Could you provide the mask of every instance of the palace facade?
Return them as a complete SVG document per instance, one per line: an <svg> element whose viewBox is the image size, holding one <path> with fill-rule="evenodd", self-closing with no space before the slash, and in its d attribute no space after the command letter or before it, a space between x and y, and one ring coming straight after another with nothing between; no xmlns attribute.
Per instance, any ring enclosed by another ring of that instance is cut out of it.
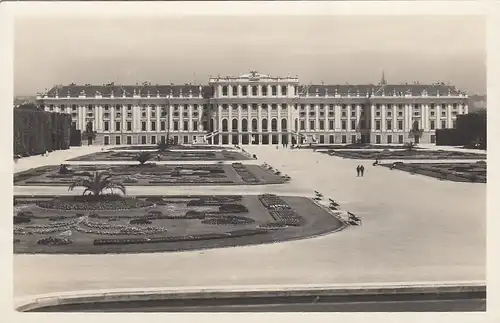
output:
<svg viewBox="0 0 500 323"><path fill-rule="evenodd" d="M423 85L418 83L389 85L383 77L379 84L355 85L300 85L298 77L273 77L254 72L236 77L210 77L207 85L154 85L146 83L134 85L118 85L113 83L99 86L93 85L78 85L56 86L37 97L37 104L47 111L69 113L72 117L73 126L85 133L94 133L94 144L153 144L167 138L182 144L200 143L223 144L273 144L305 142L326 143L346 143L363 142L389 144L403 143L413 139L415 131L419 134L416 139L423 143L435 143L435 129L454 128L458 114L468 114L467 95L454 87L440 83Z"/></svg>

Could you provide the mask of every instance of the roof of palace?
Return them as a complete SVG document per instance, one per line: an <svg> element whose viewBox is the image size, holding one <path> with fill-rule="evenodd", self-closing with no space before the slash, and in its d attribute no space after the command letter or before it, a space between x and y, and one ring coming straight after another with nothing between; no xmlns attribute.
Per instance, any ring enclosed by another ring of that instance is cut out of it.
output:
<svg viewBox="0 0 500 323"><path fill-rule="evenodd" d="M46 92L47 97L77 97L81 96L90 97L102 96L103 97L132 97L136 96L145 97L168 97L201 97L208 98L213 96L213 90L211 86L207 85L194 85L190 84L180 85L153 85L149 84L137 85L118 85L114 84L100 85L81 85L72 84L68 85L61 85L53 87ZM466 94L452 86L440 83L438 84L404 84L392 85L388 84L380 85L371 84L359 85L327 85L323 84L317 85L300 85L298 90L301 95L305 95L305 89L309 96L317 96L322 97L326 96L333 97L336 95L345 96L366 96L403 96L407 95L420 96L441 96Z"/></svg>

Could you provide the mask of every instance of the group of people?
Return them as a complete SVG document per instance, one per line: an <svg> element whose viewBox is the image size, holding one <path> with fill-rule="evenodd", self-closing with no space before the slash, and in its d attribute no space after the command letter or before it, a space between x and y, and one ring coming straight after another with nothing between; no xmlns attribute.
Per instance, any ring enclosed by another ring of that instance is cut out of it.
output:
<svg viewBox="0 0 500 323"><path fill-rule="evenodd" d="M356 169L358 178L359 176L363 177L364 175L364 166L362 165L358 165Z"/></svg>

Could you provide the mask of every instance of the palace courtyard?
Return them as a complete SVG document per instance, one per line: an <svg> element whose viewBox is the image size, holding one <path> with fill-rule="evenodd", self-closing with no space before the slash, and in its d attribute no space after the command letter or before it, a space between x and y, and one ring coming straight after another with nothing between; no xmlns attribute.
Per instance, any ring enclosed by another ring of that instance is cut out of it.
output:
<svg viewBox="0 0 500 323"><path fill-rule="evenodd" d="M216 158L209 162L168 160L157 162L157 166L167 169L177 162L197 168L210 167L220 168L231 183L199 183L203 177L200 172L194 182L157 185L142 185L146 179L139 177L136 183L127 184L127 196L187 196L197 199L201 196L240 196L248 211L227 217L229 224L220 234L236 230L254 230L272 218L258 201L258 196L273 194L285 200L306 223L283 230L287 237L266 239L256 237L270 233L255 234L256 241L233 245L211 240L208 249L199 247L174 249L182 252L138 252L143 243L134 244L135 251L125 250L120 253L94 254L78 251L50 254L41 246L32 254L21 246L37 245L30 235L22 236L14 245L14 294L17 299L43 294L90 290L106 290L122 288L195 287L247 285L361 284L472 281L484 281L486 276L486 184L448 181L372 165L373 160L342 158L306 149L289 149L272 146L244 146L245 151L259 159L226 160L218 164L222 158ZM53 152L47 157L36 156L21 159L14 165L16 173L47 165L66 164L78 170L79 165L93 165L97 167L125 167L125 161L80 162L73 159L85 155L102 152L101 148L91 146ZM14 194L22 198L79 195L83 190L69 192L66 186L46 184L47 173L37 175L40 183L17 182L14 187ZM213 214L206 214L200 219L151 219L161 226L171 227L176 220L179 230L167 235L176 238L183 229L193 239L222 224L213 220ZM259 183L248 184L231 168L233 163L241 163L245 169L258 165L263 173L276 176L276 170L292 179L270 184L263 180ZM350 212L362 219L362 225L348 227L340 231L326 218L337 219L326 211L329 197L341 206L340 220ZM111 225L129 225L130 219L117 223L102 220L107 211L97 211L100 216L84 216L79 223L94 225L96 221ZM98 233L80 233L79 243L73 244L75 249L92 240L102 240ZM79 212L70 211L55 221L68 221ZM356 165L365 166L364 177L356 177ZM322 201L314 201L315 190L325 195ZM178 210L184 217L188 209L184 203ZM160 176L171 178L172 170L165 170ZM38 219L20 226L41 224ZM37 205L28 210L37 216ZM160 205L156 211L166 214ZM265 162L273 169L262 167ZM231 157L241 152L231 151Z"/></svg>

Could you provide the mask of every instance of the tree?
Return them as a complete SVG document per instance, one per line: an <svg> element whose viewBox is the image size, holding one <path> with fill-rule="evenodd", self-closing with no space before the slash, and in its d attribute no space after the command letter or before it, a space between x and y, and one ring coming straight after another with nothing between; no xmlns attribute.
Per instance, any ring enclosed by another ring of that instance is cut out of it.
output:
<svg viewBox="0 0 500 323"><path fill-rule="evenodd" d="M165 138L162 138L160 142L157 143L157 150L161 152L163 152L167 150L169 146L169 142L166 141Z"/></svg>
<svg viewBox="0 0 500 323"><path fill-rule="evenodd" d="M418 121L414 121L411 129L409 135L410 138L414 138L414 146L419 143L419 141L423 134L423 129L419 129L419 125Z"/></svg>
<svg viewBox="0 0 500 323"><path fill-rule="evenodd" d="M148 161L152 159L152 156L150 152L144 151L139 153L135 156L135 160L139 162L141 166L142 165L143 165Z"/></svg>
<svg viewBox="0 0 500 323"><path fill-rule="evenodd" d="M126 192L126 189L124 185L120 183L112 181L112 175L106 172L99 172L97 171L92 174L88 174L84 175L84 178L79 178L77 179L69 185L68 190L71 191L76 187L84 187L85 189L82 195L86 195L87 192L90 195L98 196L105 195L102 193L106 190L110 190L112 191L115 189L120 190L125 196Z"/></svg>

